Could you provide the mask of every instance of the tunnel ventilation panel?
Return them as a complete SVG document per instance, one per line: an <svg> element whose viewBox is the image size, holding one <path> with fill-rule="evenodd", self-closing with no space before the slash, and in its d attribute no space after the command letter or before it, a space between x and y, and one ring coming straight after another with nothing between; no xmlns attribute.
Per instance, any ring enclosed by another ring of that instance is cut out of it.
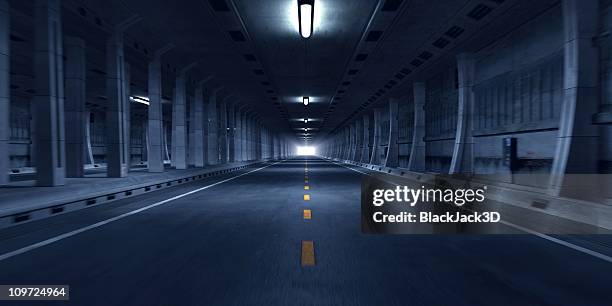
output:
<svg viewBox="0 0 612 306"><path fill-rule="evenodd" d="M467 14L467 16L473 19L478 21L485 17L487 15L493 10L489 7L483 4L478 4L474 9Z"/></svg>
<svg viewBox="0 0 612 306"><path fill-rule="evenodd" d="M368 55L363 53L358 54L355 58L355 61L358 62L365 61L367 59Z"/></svg>
<svg viewBox="0 0 612 306"><path fill-rule="evenodd" d="M213 10L219 12L229 12L230 10L225 0L210 0L208 1Z"/></svg>
<svg viewBox="0 0 612 306"><path fill-rule="evenodd" d="M458 38L465 30L462 28L458 26L452 26L450 29L445 32L445 36L446 35L452 38Z"/></svg>
<svg viewBox="0 0 612 306"><path fill-rule="evenodd" d="M371 30L366 37L365 41L368 42L375 42L379 40L383 33L383 31Z"/></svg>
<svg viewBox="0 0 612 306"><path fill-rule="evenodd" d="M244 57L246 61L251 62L256 62L257 60L255 56L256 55L250 54L244 54L243 57Z"/></svg>
<svg viewBox="0 0 612 306"><path fill-rule="evenodd" d="M404 0L386 0L382 8L381 7L381 11L386 12L393 12L397 10L403 1Z"/></svg>
<svg viewBox="0 0 612 306"><path fill-rule="evenodd" d="M450 43L451 42L446 39L441 37L442 38L437 39L432 45L440 49L442 49Z"/></svg>
<svg viewBox="0 0 612 306"><path fill-rule="evenodd" d="M246 41L246 39L244 35L241 31L230 31L228 32L232 40L236 42L242 42Z"/></svg>

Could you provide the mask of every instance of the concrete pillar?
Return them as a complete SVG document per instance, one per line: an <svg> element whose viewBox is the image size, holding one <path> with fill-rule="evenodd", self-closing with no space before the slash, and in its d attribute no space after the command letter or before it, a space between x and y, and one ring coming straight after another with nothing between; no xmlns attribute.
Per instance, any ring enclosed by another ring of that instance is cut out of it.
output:
<svg viewBox="0 0 612 306"><path fill-rule="evenodd" d="M223 165L228 162L228 147L229 141L228 143L227 116L227 105L225 98L220 101L218 105L219 123L219 135L220 161Z"/></svg>
<svg viewBox="0 0 612 306"><path fill-rule="evenodd" d="M127 176L128 168L128 160L125 142L125 130L128 126L124 112L126 111L127 88L125 86L125 60L123 44L123 33L120 31L115 31L107 41L107 70L106 85L107 99L106 122L105 128L106 132L106 145L107 177L123 177Z"/></svg>
<svg viewBox="0 0 612 306"><path fill-rule="evenodd" d="M148 171L157 173L164 171L164 147L165 131L163 125L162 89L162 81L161 56L173 47L169 45L156 51L153 60L149 63L148 70L148 95L149 100L147 128L148 134L147 161L148 167Z"/></svg>
<svg viewBox="0 0 612 306"><path fill-rule="evenodd" d="M380 152L379 145L380 147L381 127L381 123L382 109L378 108L374 108L374 116L372 124L373 124L374 135L373 140L372 151L370 160L370 164L380 164Z"/></svg>
<svg viewBox="0 0 612 306"><path fill-rule="evenodd" d="M85 45L82 39L75 37L66 37L65 42L66 67L65 68L65 88L66 98L65 102L66 150L66 177L81 177L84 175L85 141L85 102L86 70Z"/></svg>
<svg viewBox="0 0 612 306"><path fill-rule="evenodd" d="M191 124L193 127L193 143L189 145L192 149L193 159L193 163L195 167L201 168L205 166L205 161L204 146L205 141L204 130L204 91L203 82L199 82L196 87L193 106L193 120Z"/></svg>
<svg viewBox="0 0 612 306"><path fill-rule="evenodd" d="M36 89L34 100L36 117L35 127L36 131L36 152L37 186L54 186L63 185L65 181L65 145L64 114L64 82L61 15L61 2L57 0L37 0L35 4L35 34L34 51L35 61L34 70Z"/></svg>
<svg viewBox="0 0 612 306"><path fill-rule="evenodd" d="M93 166L95 163L95 161L93 157L93 153L91 143L91 117L92 113L90 111L86 111L84 114L85 130L85 136L86 152L87 162Z"/></svg>
<svg viewBox="0 0 612 306"><path fill-rule="evenodd" d="M590 174L597 173L598 151L598 127L591 122L592 115L598 112L599 100L598 84L599 80L599 49L592 41L597 36L599 15L599 1L563 0L564 33L565 37L564 50L564 96L560 119L556 150L552 167L549 188L549 192L554 195L589 197L593 197L593 181L586 180L582 177L571 176L566 174Z"/></svg>
<svg viewBox="0 0 612 306"><path fill-rule="evenodd" d="M357 120L355 123L356 130L355 131L355 142L356 140L354 160L356 162L360 162L361 160L361 156L363 152L363 120Z"/></svg>
<svg viewBox="0 0 612 306"><path fill-rule="evenodd" d="M426 90L424 82L418 82L413 84L414 106L414 125L411 152L407 168L411 171L424 172L426 163L425 152L425 143L424 139L425 135L425 110Z"/></svg>
<svg viewBox="0 0 612 306"><path fill-rule="evenodd" d="M195 157L194 159L195 151L195 129L194 131L195 113L194 109L195 107L195 100L187 95L186 101L189 106L189 110L188 115L189 120L187 126L188 141L187 142L187 163L188 167L195 166Z"/></svg>
<svg viewBox="0 0 612 306"><path fill-rule="evenodd" d="M218 134L217 111L217 98L219 91L222 88L218 88L211 91L208 101L207 106L206 112L207 124L205 127L205 136L207 139L208 148L207 155L207 165L215 165L219 164L219 153Z"/></svg>
<svg viewBox="0 0 612 306"><path fill-rule="evenodd" d="M234 103L230 103L227 107L227 119L228 117L227 123L228 131L227 129L228 139L228 162L236 162L236 128L235 117L236 107Z"/></svg>
<svg viewBox="0 0 612 306"><path fill-rule="evenodd" d="M181 69L176 77L175 86L175 98L173 102L173 112L174 116L172 122L173 131L172 148L174 154L173 158L174 162L174 167L177 169L187 169L187 152L186 141L187 141L186 126L186 72L195 65L192 64Z"/></svg>
<svg viewBox="0 0 612 306"><path fill-rule="evenodd" d="M389 133L388 146L386 158L384 164L387 167L398 167L399 165L398 160L399 156L398 135L398 116L399 112L397 99L391 98L389 101Z"/></svg>
<svg viewBox="0 0 612 306"><path fill-rule="evenodd" d="M125 90L124 109L123 115L125 124L124 133L124 149L126 153L126 163L127 171L130 172L131 158L131 104L130 95L131 97L130 81L131 73L129 64L125 62L124 69L124 85Z"/></svg>
<svg viewBox="0 0 612 306"><path fill-rule="evenodd" d="M457 56L458 80L458 116L455 140L453 154L449 171L450 174L462 173L465 174L471 174L474 172L473 165L473 159L474 143L472 133L472 126L474 109L474 97L473 90L475 74L475 64L476 60L472 54L461 54Z"/></svg>
<svg viewBox="0 0 612 306"><path fill-rule="evenodd" d="M0 185L8 184L9 180L10 154L9 150L10 130L10 80L9 76L10 64L10 41L9 37L10 29L10 21L9 23L10 12L9 5L7 0L0 0Z"/></svg>
<svg viewBox="0 0 612 306"><path fill-rule="evenodd" d="M353 161L354 159L356 148L356 128L355 123L353 123L349 125L349 134L350 144L348 158L349 160Z"/></svg>
<svg viewBox="0 0 612 306"><path fill-rule="evenodd" d="M363 127L362 129L363 133L361 137L363 138L362 150L361 157L360 161L363 163L369 163L370 159L370 141L369 137L371 125L370 127L370 116L367 114L363 116Z"/></svg>

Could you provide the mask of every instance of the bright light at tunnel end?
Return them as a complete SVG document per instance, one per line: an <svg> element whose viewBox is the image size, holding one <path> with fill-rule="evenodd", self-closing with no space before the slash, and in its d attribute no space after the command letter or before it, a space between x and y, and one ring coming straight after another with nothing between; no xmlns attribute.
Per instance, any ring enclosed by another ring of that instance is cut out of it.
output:
<svg viewBox="0 0 612 306"><path fill-rule="evenodd" d="M297 155L299 156L316 155L316 148L313 146L298 146L297 149Z"/></svg>

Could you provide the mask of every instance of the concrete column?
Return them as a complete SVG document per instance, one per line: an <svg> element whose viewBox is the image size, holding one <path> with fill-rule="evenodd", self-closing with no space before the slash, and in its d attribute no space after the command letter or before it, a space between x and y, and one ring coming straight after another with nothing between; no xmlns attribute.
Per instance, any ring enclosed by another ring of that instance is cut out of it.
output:
<svg viewBox="0 0 612 306"><path fill-rule="evenodd" d="M205 141L204 130L204 93L203 82L199 82L196 87L193 106L193 121L191 124L193 127L193 143L189 145L192 149L193 159L194 166L200 168L204 167L205 163L204 145Z"/></svg>
<svg viewBox="0 0 612 306"><path fill-rule="evenodd" d="M187 152L186 142L187 138L186 129L186 74L188 70L192 68L195 64L192 64L180 70L176 78L175 85L175 99L173 102L173 112L174 116L172 122L173 132L172 147L174 155L173 157L175 169L187 169L187 162L186 158Z"/></svg>
<svg viewBox="0 0 612 306"><path fill-rule="evenodd" d="M424 172L426 163L425 154L425 146L426 144L424 140L425 134L425 111L426 89L424 82L418 82L413 84L414 106L414 121L413 138L410 157L408 164L409 171Z"/></svg>
<svg viewBox="0 0 612 306"><path fill-rule="evenodd" d="M124 69L124 76L125 74L124 82L125 90L124 109L123 115L125 124L124 133L124 149L126 153L126 161L127 171L130 172L131 158L131 106L130 95L131 97L130 81L131 73L129 64L125 62Z"/></svg>
<svg viewBox="0 0 612 306"><path fill-rule="evenodd" d="M223 165L228 162L228 141L227 118L227 104L224 98L218 103L219 125L219 142L220 161Z"/></svg>
<svg viewBox="0 0 612 306"><path fill-rule="evenodd" d="M591 122L592 115L598 112L599 100L598 84L599 80L599 49L592 41L597 36L599 15L599 1L563 0L564 33L565 37L564 52L564 97L561 112L556 150L552 167L549 188L550 193L554 195L589 197L598 196L592 194L593 186L595 182L566 174L590 174L597 173L599 128Z"/></svg>
<svg viewBox="0 0 612 306"><path fill-rule="evenodd" d="M9 20L10 14L10 8L7 0L0 0L0 185L8 184L9 180L10 154L9 150L10 130L10 80L9 76L10 64L10 41L9 37L10 29L10 24Z"/></svg>
<svg viewBox="0 0 612 306"><path fill-rule="evenodd" d="M387 167L399 167L398 158L399 153L398 138L398 100L393 98L389 99L389 133L388 146L386 158L384 164Z"/></svg>
<svg viewBox="0 0 612 306"><path fill-rule="evenodd" d="M474 101L474 97L473 90L475 74L475 59L473 55L469 54L461 54L457 56L458 78L458 116L455 140L454 148L449 173L454 174L458 173L469 174L473 174L473 159L474 143L472 135L472 129Z"/></svg>
<svg viewBox="0 0 612 306"><path fill-rule="evenodd" d="M363 120L357 120L355 123L356 130L355 131L355 142L356 140L354 160L356 162L360 162L361 160L361 156L363 152Z"/></svg>
<svg viewBox="0 0 612 306"><path fill-rule="evenodd" d="M128 126L124 112L126 111L127 88L125 86L125 60L123 44L123 33L120 31L115 31L107 41L107 70L106 85L107 99L106 122L106 145L107 177L126 177L128 171L127 156L128 152L125 149L125 130Z"/></svg>
<svg viewBox="0 0 612 306"><path fill-rule="evenodd" d="M164 172L164 167L163 161L164 159L164 144L165 132L163 126L162 90L162 83L161 56L172 48L171 44L156 51L153 60L149 63L148 70L148 95L149 100L147 129L148 133L147 162L149 172Z"/></svg>
<svg viewBox="0 0 612 306"><path fill-rule="evenodd" d="M82 39L75 37L66 37L65 42L66 65L65 74L65 88L66 98L65 102L66 150L66 177L81 177L84 175L85 141L85 99L86 73L85 45Z"/></svg>
<svg viewBox="0 0 612 306"><path fill-rule="evenodd" d="M36 152L37 186L54 186L63 185L65 181L65 146L64 115L64 82L61 15L61 2L57 0L37 0L35 4L35 34L34 51L35 61L34 70L36 89L36 94L34 98L36 117L35 127L36 131Z"/></svg>
<svg viewBox="0 0 612 306"><path fill-rule="evenodd" d="M195 114L194 110L195 106L195 99L191 98L187 94L187 101L189 106L189 110L188 115L189 121L187 127L188 134L187 149L187 161L188 167L195 166L195 157L194 159L195 151L195 132L194 128Z"/></svg>
<svg viewBox="0 0 612 306"><path fill-rule="evenodd" d="M228 162L236 162L236 142L235 144L236 138L236 128L235 117L236 107L234 103L230 103L227 107L227 119L228 117L227 123L228 131L227 129L228 139Z"/></svg>
<svg viewBox="0 0 612 306"><path fill-rule="evenodd" d="M207 139L208 148L207 155L207 165L215 165L219 164L219 153L218 134L217 111L217 98L220 88L216 89L212 90L208 100L206 114L207 122L205 134Z"/></svg>
<svg viewBox="0 0 612 306"><path fill-rule="evenodd" d="M353 123L349 125L349 136L350 142L348 158L349 160L353 161L354 159L356 148L356 128L355 123Z"/></svg>
<svg viewBox="0 0 612 306"><path fill-rule="evenodd" d="M363 139L363 143L362 147L361 160L359 160L363 163L368 163L370 160L370 138L369 140L370 128L369 115L367 114L363 116L363 129L362 127L363 133L362 135Z"/></svg>
<svg viewBox="0 0 612 306"><path fill-rule="evenodd" d="M94 165L95 163L93 156L92 148L91 143L91 116L92 114L89 110L84 113L85 133L86 153L87 161L90 165Z"/></svg>
<svg viewBox="0 0 612 306"><path fill-rule="evenodd" d="M370 164L380 164L380 155L379 151L381 132L381 123L382 109L378 108L374 108L374 118L373 123L374 135L373 140L372 151L370 160Z"/></svg>

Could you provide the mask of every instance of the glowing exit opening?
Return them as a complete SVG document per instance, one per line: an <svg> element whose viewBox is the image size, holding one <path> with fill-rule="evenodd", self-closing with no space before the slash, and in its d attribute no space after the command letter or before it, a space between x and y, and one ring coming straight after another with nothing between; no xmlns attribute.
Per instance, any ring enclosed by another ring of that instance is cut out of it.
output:
<svg viewBox="0 0 612 306"><path fill-rule="evenodd" d="M297 149L297 155L303 156L306 155L315 155L316 153L316 148L312 146L298 146Z"/></svg>

